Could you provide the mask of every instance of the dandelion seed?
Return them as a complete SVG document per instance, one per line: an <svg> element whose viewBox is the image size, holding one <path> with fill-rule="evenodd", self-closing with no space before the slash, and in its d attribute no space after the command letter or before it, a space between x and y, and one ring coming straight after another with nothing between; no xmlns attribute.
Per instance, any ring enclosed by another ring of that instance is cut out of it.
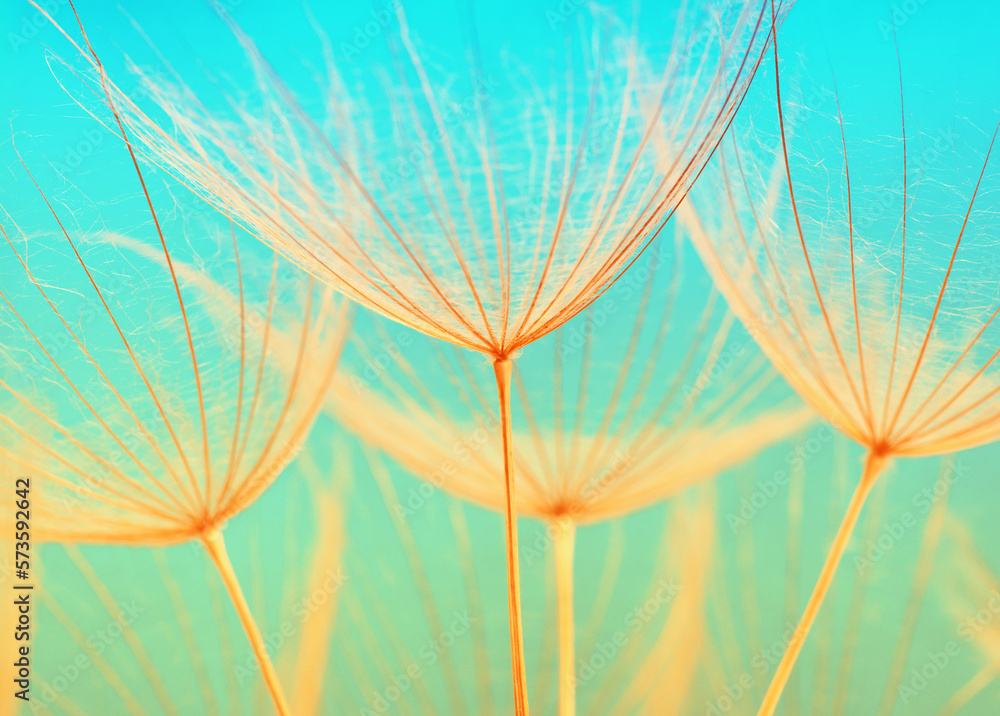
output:
<svg viewBox="0 0 1000 716"><path fill-rule="evenodd" d="M576 526L603 522L648 507L713 477L805 427L813 412L800 404L738 326L713 292L704 291L704 307L695 311L698 275L682 278L684 259L679 242L669 259L655 250L579 318L532 345L521 359L517 382L520 410L514 419L514 460L519 476L517 514L541 519L548 526L544 545L522 544L521 555L530 564L550 550L555 563L561 674L560 714L575 711L573 577ZM432 490L441 489L502 513L500 422L473 370L461 353L437 349L438 365L425 359L418 370L405 354L418 347L408 340L407 351L379 348L399 342L382 329L378 341L354 340L368 369L377 366L379 371L351 376L347 369L335 380L328 406L341 423L430 484L400 501L400 512L409 517L424 507Z"/></svg>
<svg viewBox="0 0 1000 716"><path fill-rule="evenodd" d="M45 561L65 577L41 594L44 609L53 619L48 638L53 663L79 665L76 672L41 667L32 700L42 706L77 714L80 707L99 702L111 708L117 698L133 713L249 713L261 706L260 669L239 645L242 628L226 611L227 595L219 589L213 562L205 560L202 573L195 555L186 549L133 550L125 559L131 573L150 573L155 590L115 578L121 570L109 569L100 552L66 544L65 555L50 550ZM291 712L305 716L322 713L327 659L346 577L341 551L345 543L342 486L334 487L329 475L320 476L308 452L292 467L283 512L302 530L276 538L286 555L281 580L275 580L259 561L251 561L248 583L256 597L260 585L277 585L265 601L254 600L262 634L285 683L289 683ZM275 526L251 516L252 534L270 534ZM59 661L63 643L72 648L72 657ZM79 574L79 586L67 587L66 576Z"/></svg>
<svg viewBox="0 0 1000 716"><path fill-rule="evenodd" d="M744 129L720 147L718 180L711 184L712 213L692 207L684 210L685 221L701 254L731 306L782 374L823 417L869 450L861 478L794 638L760 710L761 716L771 715L873 485L892 457L942 454L988 442L1000 436L999 338L994 320L1000 308L996 291L975 276L996 250L991 224L995 202L996 162L990 162L995 132L982 141L986 152L974 161L975 170L956 180L937 166L947 155L961 163L967 158L956 141L914 173L903 107L897 184L887 191L867 186L854 168L862 149L852 148L850 131L837 106L836 150L815 141L816 155L799 162L782 92L788 89L779 71L775 38L774 64L777 116L773 133ZM876 200L880 211L860 217L859 185Z"/></svg>
<svg viewBox="0 0 1000 716"><path fill-rule="evenodd" d="M951 614L957 621L955 635L962 644L974 644L980 653L982 665L979 671L955 692L939 713L943 716L953 716L1000 677L1000 582L996 572L978 546L968 527L953 519L947 525L949 540L949 565L956 572L945 581L948 585L947 596Z"/></svg>
<svg viewBox="0 0 1000 716"><path fill-rule="evenodd" d="M215 563L253 647L279 712L288 713L281 686L228 558L221 531L226 521L248 507L276 478L302 445L320 410L350 324L347 305L307 278L278 288L282 263L275 254L269 268L240 248L235 230L221 243L203 239L193 242L215 254L186 264L177 257L184 249L155 207L151 177L139 164L110 93L106 99L139 185L135 203L149 220L138 238L109 231L97 216L98 233L89 235L78 228L85 218L57 205L22 161L49 221L45 229L28 231L4 205L0 221L9 274L22 280L0 290L5 352L0 388L0 454L39 479L33 534L42 540L148 545L200 540ZM205 306L229 295L231 311L218 321L219 312ZM248 286L244 272L261 268L269 280Z"/></svg>
<svg viewBox="0 0 1000 716"><path fill-rule="evenodd" d="M929 506L912 527L913 556L907 551L905 558L914 561L905 610L885 609L884 593L870 590L871 568L856 568L849 591L831 588L828 599L844 609L845 617L824 609L815 626L814 649L805 652L785 691L782 704L791 713L829 714L890 713L897 708L909 713L942 713L934 708L921 706L907 690L915 656L923 657L927 653L912 646L940 633L921 627L933 602L929 588L944 545L948 501L941 499ZM777 580L770 580L778 589L762 592L755 576L761 564L775 561L767 552L774 529L771 524L737 535L735 544L720 541L708 605L706 646L699 675L687 709L707 714L753 714L796 629L799 609L803 538L810 534L806 497L810 485L804 465L793 471L788 492L784 544L785 568ZM831 473L832 493L827 524L835 528L848 492L850 466L847 440L836 439ZM874 492L866 519L859 530L863 545L873 543L884 530L885 481ZM963 691L957 666L940 681L935 699L943 692L951 697ZM955 468L953 458L941 459L941 477ZM942 643L929 642L949 660ZM869 657L861 670L855 664L862 655ZM784 604L773 599L784 591ZM808 685L808 692L800 690L799 684Z"/></svg>
<svg viewBox="0 0 1000 716"><path fill-rule="evenodd" d="M419 331L486 354L494 362L504 446L509 604L516 713L528 713L519 602L512 436L510 429L511 359L517 351L569 320L604 292L652 240L689 189L731 121L762 56L770 18L761 2L726 2L718 13L707 10L680 14L670 57L656 68L643 60L624 23L596 17L591 43L572 42L557 72L564 80L540 82L513 57L507 63L504 91L494 91L474 51L469 69L470 103L449 93L452 79L427 66L400 7L398 33L382 32L390 48L389 78L369 77L350 87L328 51L329 113L325 123L305 109L243 31L229 20L258 77L259 106L233 106L231 120L209 111L190 89L151 82L144 88L173 125L165 130L126 98L116 93L126 124L147 153L253 233L327 283L366 306ZM394 180L383 168L397 167Z"/></svg>
<svg viewBox="0 0 1000 716"><path fill-rule="evenodd" d="M632 548L649 552L650 574L637 577L622 571L624 520L608 520L611 527L592 604L581 621L570 672L575 686L573 713L626 714L647 709L656 714L682 701L696 670L703 609L709 578L715 528L711 500L700 494L689 500L670 501L664 531L644 531ZM385 608L384 599L361 597L364 608L353 611L352 624L367 624L381 637L370 646L385 655L385 645L412 631L413 621L425 618L430 636L448 632L433 613L447 614L468 609L474 629L442 653L455 652L456 661L439 664L448 699L408 689L409 703L421 713L503 713L510 705L490 703L489 650L483 640L492 636L491 611L475 607L492 596L481 575L489 573L488 557L468 529L482 520L477 509L447 498L447 506L458 553L460 575L436 584L434 590L415 581L423 611L414 616ZM368 450L367 457L384 500L405 545L407 569L415 574L438 564L441 539L418 533L403 516L405 493L398 491L377 453ZM560 714L568 711L562 685L565 631L549 628L538 630L539 656L530 695L534 708L547 712L555 693ZM412 662L420 666L424 684L440 669L426 669L427 661L401 646L396 657L380 668L384 685L374 692L385 698L385 690ZM557 622L562 598L557 570L545 569L544 620L548 625ZM374 711L386 705L370 699L365 704ZM441 524L439 503L434 519L423 524ZM407 577L394 570L391 577L396 584ZM387 706L404 711L402 699ZM475 683L474 701L470 701L468 685ZM559 561L554 551L545 558L548 563ZM465 689L447 687L452 683L465 684Z"/></svg>

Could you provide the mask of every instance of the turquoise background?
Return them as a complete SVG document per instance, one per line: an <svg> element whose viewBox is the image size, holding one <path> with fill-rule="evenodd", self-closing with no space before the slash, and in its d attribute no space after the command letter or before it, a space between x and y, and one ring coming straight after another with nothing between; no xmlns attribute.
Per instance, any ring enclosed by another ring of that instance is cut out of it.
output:
<svg viewBox="0 0 1000 716"><path fill-rule="evenodd" d="M804 95L827 103L834 76L851 133L858 136L899 135L897 52L890 27L895 22L911 135L952 129L971 144L993 130L1000 91L1000 5L986 1L828 2L801 0L792 9L780 33L783 67L795 75ZM339 593L370 615L363 621L344 604L339 607L322 713L354 713L372 697L350 671L358 665L377 674L379 654L402 670L392 634L414 651L433 634L414 594L412 562L403 550L361 451L347 432L323 416L304 454L256 504L233 521L227 535L234 563L265 623L278 624L288 615L289 591L301 584L315 527L303 478L314 461L323 480L334 474L343 494L346 530L344 565L366 575ZM712 495L721 565L715 588L736 598L748 577L737 568L739 550L751 544L762 645L779 641L789 618L784 600L786 574L795 574L803 601L861 466L861 450L839 438L824 444L806 463L802 531L789 534L788 487L781 487L745 528L731 529L729 516L788 465L799 440L774 446L743 467L720 476ZM71 58L72 48L25 3L7 2L0 7L0 115L9 118L24 159L72 213L81 193L60 180L52 161L67 165L80 192L91 185L103 219L122 228L149 229L133 201L114 202L115 195L136 190L120 145L94 128L56 83L45 61L49 52ZM874 713L903 615L925 520L917 501L938 477L941 459L899 460L886 476L881 526L891 525L913 512L917 523L873 569L847 713ZM118 601L146 604L146 616L135 623L183 713L201 713L207 704L195 678L191 650L182 642L154 562L146 550L87 546L85 553ZM577 612L586 615L597 594L604 560L622 529L626 549L599 643L641 602L664 560L659 548L664 531L677 521L675 505L650 507L616 524L582 528L577 540ZM410 24L426 44L443 50L441 62L462 58L463 34L473 22L485 58L508 46L544 69L547 52L562 41L547 12L560 12L558 3L476 4L473 19L451 2L406 4ZM121 2L161 51L197 89L202 65L244 80L248 73L236 42L207 3L179 0L165 4ZM318 101L308 64L320 62L320 46L300 7L246 0L226 6L305 101ZM493 696L506 709L508 682L502 531L500 516L475 506L465 507L482 592ZM967 526L986 561L1000 567L1000 530L996 518L998 446L986 446L961 453L967 471L949 497L949 515ZM436 493L412 521L442 614L466 610L446 498ZM111 74L129 88L123 55L158 73L163 66L115 3L102 0L80 4L83 19ZM199 549L183 546L167 549L167 561L189 604L189 615L204 661L216 662L225 649L214 635L219 622L210 599L211 576ZM911 667L956 636L959 586L945 537L911 651ZM59 546L42 550L45 589L87 636L106 626L110 617L98 607ZM554 626L544 602L550 564L523 559L522 572L530 687L541 681L550 665L540 644ZM81 650L51 608L39 612L36 672L51 683ZM908 705L897 705L895 714L932 713L983 664L975 648L962 642L959 660ZM33 187L27 184L5 129L0 147L3 204L41 227L45 217ZM340 2L312 8L337 50L382 6ZM126 713L120 700L109 695L106 678L92 667L68 685L65 694L86 712ZM846 618L856 556L868 537L860 533L845 558L828 609L826 634L835 641ZM673 5L649 3L640 9L640 38L663 49ZM108 650L108 659L144 704L155 702L123 640ZM819 687L811 667L823 664L819 629L804 653L797 689L806 704ZM1000 691L992 686L960 713L994 714ZM249 684L240 689L241 708L269 712L265 694ZM377 39L353 61L359 69L386 60ZM400 495L420 485L403 468L388 461ZM433 670L426 684L439 704L447 704L444 673ZM249 654L230 609L226 613L236 655ZM522 522L521 546L535 543L543 527L526 520ZM216 663L208 672L218 693L226 692L226 670ZM472 659L471 642L459 642L453 654L461 669ZM584 708L602 687L600 678L582 688L580 702ZM734 712L751 713L764 685L756 678L757 698L740 700ZM695 700L700 714L716 694L702 685ZM55 1L55 20L72 23L69 5ZM789 539L801 549L800 569L787 560ZM479 355L471 358L489 388L489 365ZM414 336L414 356L432 351L423 337ZM748 613L738 608L730 615L749 633ZM745 637L743 658L753 674L751 638ZM362 315L359 330L371 331L381 319ZM688 307L700 307L704 290L684 296ZM679 555L692 549L681 535L670 546ZM360 370L363 359L349 351L345 367ZM621 346L610 339L595 344L610 354ZM18 276L5 273L2 281L19 289ZM689 270L697 286L700 268L692 259ZM614 12L628 17L632 3L625 3ZM171 180L161 176L158 198ZM674 238L669 226L660 244Z"/></svg>

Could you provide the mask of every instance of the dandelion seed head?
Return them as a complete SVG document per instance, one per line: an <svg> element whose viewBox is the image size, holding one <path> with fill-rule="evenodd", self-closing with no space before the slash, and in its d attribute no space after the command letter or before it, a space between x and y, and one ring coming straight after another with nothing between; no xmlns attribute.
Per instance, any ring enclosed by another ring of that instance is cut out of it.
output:
<svg viewBox="0 0 1000 716"><path fill-rule="evenodd" d="M5 344L0 417L5 455L40 480L35 500L37 538L49 540L142 543L183 542L221 524L251 504L298 452L322 403L316 396L330 380L348 324L344 306L327 290L301 274L292 284L278 284L280 260L256 249L239 254L237 237L224 234L225 222L187 242L168 239L170 263L151 224L124 234L105 231L80 235L77 225L96 209L77 206L63 234L55 220L68 214L58 207L48 216L49 228L28 233L7 208L2 259L10 282L4 286L1 325Z"/></svg>
<svg viewBox="0 0 1000 716"><path fill-rule="evenodd" d="M598 522L647 507L709 479L805 427L813 414L793 396L711 288L698 287L698 264L686 265L679 244L672 249L658 246L605 295L575 319L523 351L514 378L517 406L514 433L519 513L547 520L569 518L577 522ZM401 337L383 328L370 339L355 338L352 350L360 355L335 379L328 408L344 425L430 485L496 510L504 507L500 485L503 457L499 418L471 360L461 350L425 350L418 336Z"/></svg>
<svg viewBox="0 0 1000 716"><path fill-rule="evenodd" d="M693 202L683 212L694 242L731 305L780 371L821 414L864 445L880 453L906 455L944 453L990 441L998 435L997 310L1000 306L994 232L1000 173L992 148L993 131L973 133L962 121L940 129L921 129L903 106L897 111L897 138L860 136L851 120L849 97L832 97L825 111L784 113L783 136L776 105L773 69L761 79L762 107L724 141ZM783 90L795 97L796 87L782 81Z"/></svg>
<svg viewBox="0 0 1000 716"><path fill-rule="evenodd" d="M165 119L159 124L122 95L123 116L144 152L253 233L317 277L361 303L424 333L503 358L570 319L604 291L656 234L685 194L728 125L758 61L770 18L759 3L725 3L723 8L680 14L673 47L666 59L650 60L622 22L578 10L586 28L555 53L546 77L505 54L496 73L484 73L475 60L462 59L448 68L436 62L400 13L399 27L384 31L388 61L358 78L331 58L326 73L322 111L302 105L241 29L231 23L258 81L253 93L235 91L228 110L210 109L185 85L152 77L144 89Z"/></svg>

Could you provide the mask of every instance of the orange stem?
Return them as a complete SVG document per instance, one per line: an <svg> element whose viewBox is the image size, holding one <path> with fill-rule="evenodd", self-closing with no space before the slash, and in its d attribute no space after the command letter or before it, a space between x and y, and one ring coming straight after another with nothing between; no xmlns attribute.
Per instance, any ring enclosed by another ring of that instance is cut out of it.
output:
<svg viewBox="0 0 1000 716"><path fill-rule="evenodd" d="M266 649L266 645L249 608L228 556L221 530L212 529L203 534L202 541L221 577L238 615L261 669L267 687L272 697L279 716L290 716L291 712L276 672Z"/></svg>
<svg viewBox="0 0 1000 716"><path fill-rule="evenodd" d="M886 455L870 451L867 456L861 478L839 527L820 574L803 614L772 679L757 716L772 716L807 636L833 580L836 571L870 491L886 463Z"/></svg>
<svg viewBox="0 0 1000 716"><path fill-rule="evenodd" d="M506 492L505 510L509 619L510 638L515 712L516 716L528 716L528 704L520 603L516 510L510 401L512 362L505 357L494 361L494 370L498 389L504 454L504 472Z"/></svg>
<svg viewBox="0 0 1000 716"><path fill-rule="evenodd" d="M554 531L553 544L555 562L557 605L557 619L559 654L559 716L574 716L576 711L574 666L575 658L575 640L573 590L573 568L575 541L575 524L571 519L563 518L555 521L551 527Z"/></svg>

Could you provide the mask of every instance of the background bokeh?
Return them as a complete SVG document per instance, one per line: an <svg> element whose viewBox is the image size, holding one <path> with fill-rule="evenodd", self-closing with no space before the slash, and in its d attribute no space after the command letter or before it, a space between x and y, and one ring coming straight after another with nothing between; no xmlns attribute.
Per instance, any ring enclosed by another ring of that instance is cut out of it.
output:
<svg viewBox="0 0 1000 716"><path fill-rule="evenodd" d="M413 563L386 507L366 454L346 430L324 416L303 454L259 501L232 522L228 536L233 562L268 630L294 615L296 585L308 585L316 536L337 542L331 561L358 575L329 596L341 599L332 622L320 713L359 713L373 699L369 683L352 672L377 673L398 642L414 650L432 637L413 576ZM910 137L946 132L972 144L992 132L1000 89L1000 6L988 1L832 2L799 0L782 28L783 62L809 108L834 113L833 77L851 134L874 137L899 135L897 46L903 69ZM758 619L761 645L779 643L789 621L786 574L796 575L802 604L860 469L861 451L818 423L719 478L714 484L678 500L710 499L717 529L714 548L720 563L710 589L743 596L749 577L737 567L742 550L752 553L754 611L737 607L730 616L745 634ZM138 605L134 626L181 714L208 712L207 691L242 694L219 710L232 713L269 712L267 699L218 662L234 652L244 664L250 653L226 603L221 612L212 603L213 578L199 547L183 546L166 550L163 559L183 596L194 642L179 641L178 610L164 586L161 567L146 550L90 546L81 550L117 603ZM89 181L100 180L99 207L104 220L143 229L129 202L112 201L118 188L133 198L135 189L117 141L87 119L60 88L46 62L48 53L71 56L67 43L24 2L0 4L0 114L9 118L18 149L70 212ZM880 506L878 531L912 516L913 522L872 567L846 713L875 713L901 626L928 514L922 497L940 476L941 458L895 462L862 520ZM247 77L237 43L207 3L196 0L149 3L94 0L80 4L81 15L112 76L128 91L125 54L150 73L167 72L157 50L195 87L204 66L216 76ZM576 549L577 611L583 617L597 601L604 617L599 644L641 603L664 557L664 533L671 534L670 553L694 551L670 507L653 506L616 523L582 528ZM127 702L96 666L73 672L70 663L113 620L62 546L46 546L41 551L47 600L36 624L35 669L50 685L63 676L63 696L83 713L127 713ZM474 13L454 2L406 3L408 21L440 63L461 62L470 22L487 58L506 48L544 68L552 37L574 21L572 3L523 1L519 3L474 3ZM949 640L959 641L960 655L926 689L891 713L932 714L984 664L976 647L959 637L953 543L946 528L917 625L908 668L917 668ZM307 102L322 49L301 6L255 0L226 0L225 6ZM498 704L506 705L509 678L501 517L477 506L463 508L479 580L492 690ZM997 520L1000 447L992 444L955 456L959 476L947 497L949 520L964 524L987 562L1000 569L1000 524ZM552 654L542 645L552 629L550 563L543 526L526 519L521 528L523 606L530 689L551 685L543 697L553 712ZM462 580L449 497L435 489L408 518L445 623L469 609L459 586ZM790 687L804 705L831 687L840 651L824 652L824 638L835 644L849 618L851 586L866 572L855 559L866 554L871 532L861 528L841 565L835 588ZM378 36L360 48L355 33L382 8L376 4L315 3L312 12L338 52L347 47L357 68L383 61ZM41 211L7 138L0 145L3 205L10 210ZM156 702L125 639L111 638L104 655L141 704ZM665 51L674 3L649 3L639 11L639 35L649 47ZM377 342L376 323L391 337L406 334L412 363L431 353L425 338L364 313L357 328ZM310 479L336 489L342 530L322 530L333 517L313 514ZM788 513L791 466L804 454L801 531ZM610 601L598 601L606 557L620 542L624 546ZM421 482L388 459L385 466L401 499L420 489ZM1000 706L1000 687L986 689L960 713L992 715ZM449 687L446 672L428 668L427 688L444 704ZM463 668L473 659L473 641L457 638L452 657ZM984 285L1000 290L1000 262L984 267ZM295 627L290 643L298 645L317 623L311 618ZM582 711L601 687L597 679L580 687ZM685 266L695 286L703 272L689 248ZM68 3L50 1L58 22L73 22ZM614 330L595 341L595 357L614 346ZM345 369L364 371L364 356L348 352ZM707 689L692 713L703 713L716 696ZM768 494L760 508L739 512L756 493ZM216 636L222 622L230 622L231 644ZM789 540L796 542L801 565L789 560ZM276 661L293 663L292 652L278 647ZM759 696L767 681L750 665ZM471 362L488 377L488 363L474 355ZM161 176L158 200L168 195L169 179ZM749 638L741 640L748 664L753 655ZM157 51L148 45L129 17L148 34ZM670 226L659 241L668 247L674 236ZM749 696L731 712L748 712ZM613 11L630 16L631 2ZM684 297L695 309L704 298ZM63 703L55 713L75 713Z"/></svg>

